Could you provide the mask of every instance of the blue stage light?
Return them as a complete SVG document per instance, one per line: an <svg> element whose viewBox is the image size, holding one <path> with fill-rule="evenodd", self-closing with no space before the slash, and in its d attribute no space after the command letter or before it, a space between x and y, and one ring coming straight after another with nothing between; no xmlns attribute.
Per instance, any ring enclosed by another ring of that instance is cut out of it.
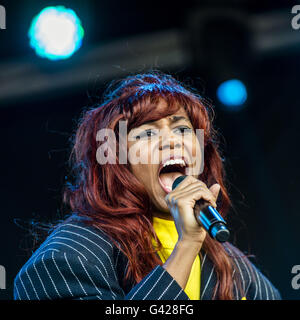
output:
<svg viewBox="0 0 300 320"><path fill-rule="evenodd" d="M220 84L217 90L217 96L221 103L230 109L235 110L241 109L243 105L247 99L247 90L244 84L239 80L235 79L231 79L224 82Z"/></svg>
<svg viewBox="0 0 300 320"><path fill-rule="evenodd" d="M69 58L74 52L80 48L84 34L84 30L79 19L74 11L61 6L54 7L47 7L41 11L38 15L33 18L28 34L30 41L30 45L36 52L39 56L53 60L57 60Z"/></svg>

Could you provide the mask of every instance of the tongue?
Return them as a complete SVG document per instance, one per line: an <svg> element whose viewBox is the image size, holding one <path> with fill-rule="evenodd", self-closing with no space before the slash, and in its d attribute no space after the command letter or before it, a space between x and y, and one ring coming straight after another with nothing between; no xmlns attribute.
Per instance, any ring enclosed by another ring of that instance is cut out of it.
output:
<svg viewBox="0 0 300 320"><path fill-rule="evenodd" d="M182 173L178 172L170 172L168 173L164 173L160 174L160 179L163 185L167 187L168 189L172 190L172 185L176 178L183 175Z"/></svg>

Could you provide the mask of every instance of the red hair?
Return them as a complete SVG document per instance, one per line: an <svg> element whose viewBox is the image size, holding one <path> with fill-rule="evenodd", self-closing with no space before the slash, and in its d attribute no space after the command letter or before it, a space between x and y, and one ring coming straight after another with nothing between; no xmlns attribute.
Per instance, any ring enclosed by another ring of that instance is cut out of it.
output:
<svg viewBox="0 0 300 320"><path fill-rule="evenodd" d="M204 152L205 156L204 171L198 178L210 186L217 182L221 187L218 202L218 210L224 218L231 204L224 182L225 174L221 157L218 150L218 138L217 133L212 126L213 109L206 101L191 88L187 88L171 76L157 71L147 73L128 76L127 78L112 82L104 94L103 102L98 106L85 111L78 126L70 159L75 179L75 186L68 186L64 192L64 201L79 215L91 218L89 223L103 230L128 258L129 262L125 279L131 279L138 282L144 277L157 265L162 263L155 251L151 241L152 237L157 240L152 224L152 204L145 188L132 173L128 164L119 164L119 142L117 138L116 155L116 164L105 164L101 165L97 162L96 155L100 142L96 141L97 130L108 128L112 129L118 138L119 120L127 120L128 133L132 128L139 126L148 121L154 121L172 114L176 112L180 106L184 107L194 128L204 129ZM235 267L234 260L223 245L207 236L203 245L203 249L214 264L218 280L215 290L214 299L233 299L233 271ZM169 107L164 110L157 110L156 106L160 99L164 99Z"/></svg>

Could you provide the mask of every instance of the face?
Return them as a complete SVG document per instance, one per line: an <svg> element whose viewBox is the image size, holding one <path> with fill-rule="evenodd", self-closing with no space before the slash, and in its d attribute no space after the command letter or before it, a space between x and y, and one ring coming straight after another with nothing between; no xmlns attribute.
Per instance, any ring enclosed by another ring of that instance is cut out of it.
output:
<svg viewBox="0 0 300 320"><path fill-rule="evenodd" d="M170 216L169 209L164 198L171 189L172 183L178 176L185 175L193 175L196 179L199 175L201 170L202 157L200 144L194 129L184 108L182 106L177 112L170 116L148 123L142 125L133 129L127 135L128 159L131 171L135 176L145 187L154 205L157 215ZM162 99L157 108L165 108L168 106Z"/></svg>

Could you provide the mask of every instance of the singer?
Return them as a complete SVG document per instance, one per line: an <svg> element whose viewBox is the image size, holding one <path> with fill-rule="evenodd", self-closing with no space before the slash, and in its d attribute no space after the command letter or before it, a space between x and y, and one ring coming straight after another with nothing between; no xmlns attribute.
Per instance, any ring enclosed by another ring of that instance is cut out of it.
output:
<svg viewBox="0 0 300 320"><path fill-rule="evenodd" d="M152 71L115 81L107 88L101 104L86 111L79 123L74 140L70 159L74 182L67 185L64 192L64 201L70 208L71 214L53 228L46 239L21 269L15 278L14 298L28 300L60 299L153 300L214 300L272 300L281 299L280 293L247 257L229 242L217 242L197 221L194 213L196 201L201 200L217 210L224 219L231 205L224 178L225 174L218 144L218 135L212 124L212 107L194 90L179 82L171 76L158 71ZM105 155L116 152L116 162L101 164L97 160L97 153L106 141L96 140L98 131L108 127L115 135L115 146L110 143ZM127 137L119 136L119 121L127 121ZM127 163L119 161L120 151L126 147ZM173 181L183 175L188 176L172 190ZM196 135L196 129L203 130L203 140ZM152 161L157 156L159 161Z"/></svg>

